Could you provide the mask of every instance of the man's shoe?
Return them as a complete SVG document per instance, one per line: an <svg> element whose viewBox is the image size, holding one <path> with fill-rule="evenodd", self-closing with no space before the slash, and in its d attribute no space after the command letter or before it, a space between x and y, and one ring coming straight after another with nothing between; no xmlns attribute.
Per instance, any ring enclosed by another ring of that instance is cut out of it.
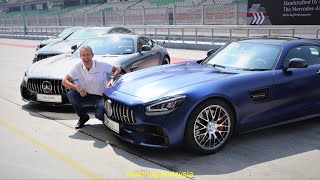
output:
<svg viewBox="0 0 320 180"><path fill-rule="evenodd" d="M85 123L79 120L76 125L75 128L76 129L78 129L84 127L84 125Z"/></svg>
<svg viewBox="0 0 320 180"><path fill-rule="evenodd" d="M84 120L80 118L80 119L77 123L75 127L75 129L78 129L84 127L86 122L89 120L89 116L88 118Z"/></svg>

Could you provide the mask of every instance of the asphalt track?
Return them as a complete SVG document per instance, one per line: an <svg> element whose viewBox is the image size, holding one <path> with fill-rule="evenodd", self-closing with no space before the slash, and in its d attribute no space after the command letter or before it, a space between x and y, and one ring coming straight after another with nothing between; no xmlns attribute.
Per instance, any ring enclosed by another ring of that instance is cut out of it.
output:
<svg viewBox="0 0 320 180"><path fill-rule="evenodd" d="M122 141L114 136L96 119L90 119L87 126L78 131L73 129L78 119L70 106L53 106L28 104L22 101L19 92L19 87L24 71L31 63L37 41L0 39L0 84L0 140L1 144L0 179L133 179L233 179L320 179L320 174L318 170L320 166L320 122L318 118L310 120L258 131L238 136L232 139L230 143L221 151L213 155L203 156L188 153L181 149L158 149L138 147ZM193 59L200 59L205 57L206 51L168 49L173 63ZM174 172L184 172L186 176L174 176ZM138 172L142 176L135 176Z"/></svg>

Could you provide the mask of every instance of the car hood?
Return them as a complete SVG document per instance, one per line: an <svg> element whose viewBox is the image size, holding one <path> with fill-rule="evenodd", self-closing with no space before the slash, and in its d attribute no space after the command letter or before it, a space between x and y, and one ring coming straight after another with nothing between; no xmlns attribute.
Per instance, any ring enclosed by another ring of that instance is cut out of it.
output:
<svg viewBox="0 0 320 180"><path fill-rule="evenodd" d="M141 98L146 98L148 99L162 96L168 94L172 91L176 90L196 84L201 83L209 82L218 79L236 74L236 72L228 71L217 68L211 66L201 65L195 62L190 62L188 63L181 63L169 65L164 65L146 69L142 70L122 76L115 84L113 87L116 90L123 93Z"/></svg>
<svg viewBox="0 0 320 180"><path fill-rule="evenodd" d="M65 76L71 69L73 67L78 63L81 62L79 55L75 54L63 54L55 56L54 56L41 61L39 61L33 64L28 68L27 73L28 78L39 78L58 79L63 79ZM111 64L115 64L119 56L100 56L98 55L93 58L98 61L103 61L107 62Z"/></svg>
<svg viewBox="0 0 320 180"><path fill-rule="evenodd" d="M37 51L36 54L59 54L72 52L71 46L76 45L79 47L84 41L85 40L66 40L64 41L60 41L53 43L47 45Z"/></svg>
<svg viewBox="0 0 320 180"><path fill-rule="evenodd" d="M46 45L52 43L59 42L57 41L62 41L63 39L59 37L55 37L47 39L41 41L40 44L42 45Z"/></svg>

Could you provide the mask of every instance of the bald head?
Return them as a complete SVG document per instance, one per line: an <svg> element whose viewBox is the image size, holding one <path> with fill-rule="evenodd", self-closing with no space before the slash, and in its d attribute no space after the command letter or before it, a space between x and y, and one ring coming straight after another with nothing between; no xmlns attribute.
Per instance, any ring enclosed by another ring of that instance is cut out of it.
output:
<svg viewBox="0 0 320 180"><path fill-rule="evenodd" d="M87 50L92 53L90 54L93 54L92 48L90 46L86 45L87 46L83 46L80 50L81 53L83 50Z"/></svg>

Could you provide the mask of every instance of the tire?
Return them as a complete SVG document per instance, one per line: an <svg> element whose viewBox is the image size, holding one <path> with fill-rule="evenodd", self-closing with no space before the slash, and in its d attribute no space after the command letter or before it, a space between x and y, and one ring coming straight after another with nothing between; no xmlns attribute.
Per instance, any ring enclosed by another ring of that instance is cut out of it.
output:
<svg viewBox="0 0 320 180"><path fill-rule="evenodd" d="M161 64L161 65L170 64L170 60L168 56L165 56L162 61Z"/></svg>
<svg viewBox="0 0 320 180"><path fill-rule="evenodd" d="M211 99L203 102L194 109L189 117L187 122L184 140L185 148L189 151L196 153L207 154L211 154L216 152L223 148L228 142L232 136L234 130L234 126L235 122L233 112L227 103L223 101L215 99Z"/></svg>

